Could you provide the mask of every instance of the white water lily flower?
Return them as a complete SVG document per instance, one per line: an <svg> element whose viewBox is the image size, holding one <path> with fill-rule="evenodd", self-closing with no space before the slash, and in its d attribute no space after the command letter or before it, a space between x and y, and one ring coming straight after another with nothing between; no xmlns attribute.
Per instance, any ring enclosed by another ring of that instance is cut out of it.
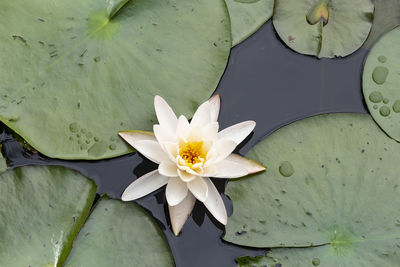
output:
<svg viewBox="0 0 400 267"><path fill-rule="evenodd" d="M139 178L127 187L122 196L122 201L131 201L142 197L166 185L166 197L169 207L171 224L174 234L178 235L194 206L196 199L202 202L216 219L223 224L227 224L227 214L222 198L209 177L222 178L236 178L265 170L264 166L240 156L232 153L236 147L252 132L256 123L252 121L246 121L227 128L219 132L219 125L217 121L220 107L220 96L216 95L200 106L195 113L190 123L184 116L177 117L171 108L163 98L156 96L154 101L155 109L159 124L153 127L154 133L141 131L123 131L118 134L145 157L159 165L157 170L148 173Z"/></svg>

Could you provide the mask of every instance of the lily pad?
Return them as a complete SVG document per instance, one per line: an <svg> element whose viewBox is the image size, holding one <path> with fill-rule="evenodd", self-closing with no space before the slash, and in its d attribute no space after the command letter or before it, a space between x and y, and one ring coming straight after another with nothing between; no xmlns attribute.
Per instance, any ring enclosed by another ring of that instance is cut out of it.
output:
<svg viewBox="0 0 400 267"><path fill-rule="evenodd" d="M153 99L156 94L162 95L176 110L178 114L192 114L197 106L209 97L215 88L226 66L231 45L230 20L224 0L187 1L183 0L168 1L164 0L111 1L97 0L31 0L13 0L0 2L0 14L2 21L0 28L0 41L2 45L0 56L0 119L21 136L33 147L47 156L68 159L97 159L113 157L130 152L130 148L117 136L118 131L129 129L150 130L156 119L153 108Z"/></svg>
<svg viewBox="0 0 400 267"><path fill-rule="evenodd" d="M368 38L364 44L363 47L370 49L373 45L377 39L387 32L395 28L400 25L400 1L396 0L372 0L375 7L373 24Z"/></svg>
<svg viewBox="0 0 400 267"><path fill-rule="evenodd" d="M390 266L399 259L400 235L400 181L399 172L400 144L387 137L374 122L369 115L347 114L320 115L319 116L298 121L279 130L261 142L249 153L250 157L265 163L268 168L266 172L254 175L249 178L229 182L226 191L233 202L233 216L229 218L224 239L239 245L270 248L287 247L310 247L304 249L304 253L296 253L300 250L274 250L268 255L288 263L283 266L297 266L294 262L305 260L310 263L299 266L312 266L312 258L318 258L325 263L320 266ZM291 261L284 261L284 253Z"/></svg>
<svg viewBox="0 0 400 267"><path fill-rule="evenodd" d="M174 266L173 259L169 251L168 245L163 235L151 217L138 206L134 203L124 203L118 200L112 200L104 197L97 203L95 208L84 227L81 230L74 244L74 246L66 266L106 267L113 266Z"/></svg>
<svg viewBox="0 0 400 267"><path fill-rule="evenodd" d="M398 48L400 45L400 27L397 28L384 35L373 47L365 63L363 77L363 90L364 98L370 112L374 119L385 132L391 137L400 142L400 76L399 72L400 64L400 52Z"/></svg>
<svg viewBox="0 0 400 267"><path fill-rule="evenodd" d="M372 26L374 7L370 0L277 0L275 4L275 12L273 18L274 27L282 40L292 49L301 54L312 55L319 57L326 57L330 58L347 56L360 48L367 38Z"/></svg>
<svg viewBox="0 0 400 267"><path fill-rule="evenodd" d="M96 193L96 186L91 181L74 171L59 167L23 167L8 171L0 175L0 234L2 242L0 242L0 266L61 266L65 260L71 248L72 241L88 215Z"/></svg>
<svg viewBox="0 0 400 267"><path fill-rule="evenodd" d="M225 0L227 5L230 16L231 21L232 33L232 45L234 46L238 44L244 40L259 29L262 25L272 17L274 4L274 0Z"/></svg>

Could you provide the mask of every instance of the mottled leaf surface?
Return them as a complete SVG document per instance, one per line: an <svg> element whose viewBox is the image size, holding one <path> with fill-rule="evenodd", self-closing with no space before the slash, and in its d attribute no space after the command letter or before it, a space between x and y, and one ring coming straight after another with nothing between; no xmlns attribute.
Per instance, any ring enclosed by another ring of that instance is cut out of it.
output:
<svg viewBox="0 0 400 267"><path fill-rule="evenodd" d="M85 220L88 214L96 193L96 186L91 181L74 171L59 167L23 167L8 171L0 175L0 266L36 266L40 267L61 266L68 254L71 248L72 241Z"/></svg>
<svg viewBox="0 0 400 267"><path fill-rule="evenodd" d="M285 44L297 52L303 54L329 58L346 56L354 52L361 47L367 38L372 26L374 6L370 0L276 0L273 21L274 26L278 34ZM313 19L309 20L310 16ZM321 16L325 14L324 18Z"/></svg>
<svg viewBox="0 0 400 267"><path fill-rule="evenodd" d="M285 249L273 251L268 255L286 264L282 266L296 266L295 262L304 262L303 266L312 266L312 259L316 257L322 262L321 266L390 266L399 259L400 243L400 213L398 208L400 204L400 181L399 172L400 144L389 138L379 128L369 115L345 114L333 114L314 117L296 122L282 128L262 141L249 153L249 157L264 163L267 167L266 172L254 175L248 178L229 182L226 191L233 202L233 215L229 218L224 239L239 245L274 248L281 247L310 247L300 254L298 250ZM313 246L321 246L321 248L310 248Z"/></svg>
<svg viewBox="0 0 400 267"><path fill-rule="evenodd" d="M232 33L232 45L234 46L243 41L261 27L264 23L270 19L273 13L274 0L225 0L227 5L231 21Z"/></svg>
<svg viewBox="0 0 400 267"><path fill-rule="evenodd" d="M130 152L131 148L118 138L117 131L130 129L151 130L156 120L153 105L154 95L158 94L164 97L178 114L192 115L197 106L208 98L216 87L227 63L231 44L230 19L224 0L176 0L172 1L164 0L109 1L99 0L14 0L0 2L0 40L1 44L0 63L0 119L22 137L37 150L51 157L70 159L97 159L113 157Z"/></svg>
<svg viewBox="0 0 400 267"><path fill-rule="evenodd" d="M169 251L169 247L162 233L151 217L144 210L134 203L124 203L118 200L113 200L103 197L97 204L91 215L85 225L81 230L74 244L74 246L66 266L104 267L115 266L174 266L173 259Z"/></svg>

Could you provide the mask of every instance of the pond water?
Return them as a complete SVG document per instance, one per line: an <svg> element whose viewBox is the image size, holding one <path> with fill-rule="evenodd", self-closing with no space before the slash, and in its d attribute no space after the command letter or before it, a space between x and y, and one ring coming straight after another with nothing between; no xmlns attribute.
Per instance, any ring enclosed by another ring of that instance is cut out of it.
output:
<svg viewBox="0 0 400 267"><path fill-rule="evenodd" d="M257 126L253 134L239 147L237 152L244 154L261 139L283 126L296 120L323 113L342 112L367 113L362 95L361 84L362 65L369 50L362 49L343 59L321 59L297 54L284 45L274 31L271 20L246 41L233 48L226 71L216 92L221 95L222 101L220 124L221 129L238 122L251 119L257 121ZM178 267L235 266L235 258L246 255L262 255L264 250L240 247L222 241L223 228L206 210L201 204L197 203L193 214L188 220L179 237L175 237L170 229L166 213L166 204L163 189L136 201L155 217L166 236ZM138 177L157 167L136 153L110 160L94 161L68 161L49 159L39 154L26 151L5 129L1 136L4 154L12 167L36 164L51 165L61 165L75 169L97 182L99 195L105 193L114 198L119 198L126 186ZM228 198L224 196L224 200L229 212L232 212L232 205ZM222 192L225 184L224 180L218 179L217 188Z"/></svg>

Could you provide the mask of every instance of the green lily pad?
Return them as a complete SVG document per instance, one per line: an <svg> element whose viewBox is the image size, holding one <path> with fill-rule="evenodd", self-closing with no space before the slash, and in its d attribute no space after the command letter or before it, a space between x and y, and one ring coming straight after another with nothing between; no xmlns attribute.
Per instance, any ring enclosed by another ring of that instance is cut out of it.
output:
<svg viewBox="0 0 400 267"><path fill-rule="evenodd" d="M156 121L153 105L154 94L162 95L178 114L191 115L197 106L209 97L215 88L226 66L231 45L230 20L224 0L187 1L183 0L168 1L164 0L111 1L97 0L31 0L13 0L0 2L0 14L2 21L0 28L0 38L2 50L0 54L0 119L21 136L33 147L47 156L68 159L97 159L113 157L130 152L131 148L118 138L117 131L131 129L150 130Z"/></svg>
<svg viewBox="0 0 400 267"><path fill-rule="evenodd" d="M364 98L370 112L374 119L385 132L391 137L400 142L400 76L399 72L400 64L400 52L398 48L400 45L400 27L397 28L384 35L375 45L372 49L365 63L363 77L363 90Z"/></svg>
<svg viewBox="0 0 400 267"><path fill-rule="evenodd" d="M367 38L372 26L374 6L370 0L356 0L352 1L344 0L277 0L275 4L275 12L273 18L273 23L276 30L281 39L292 49L299 53L304 54L330 58L347 56L360 48Z"/></svg>
<svg viewBox="0 0 400 267"><path fill-rule="evenodd" d="M262 141L249 153L250 157L266 164L267 171L248 178L229 182L225 193L233 200L233 215L229 218L224 239L239 245L270 248L285 247L311 247L296 256L296 250L279 250L268 255L283 260L283 253L294 262L306 259L309 264L300 266L312 266L311 261L315 256L325 263L320 266L389 266L400 257L393 252L399 251L400 241L400 181L399 172L400 144L389 138L383 133L369 115L347 114L320 115L319 116L302 120L284 127ZM322 246L318 250L310 246ZM287 266L298 266L288 262ZM373 265L364 264L369 260Z"/></svg>
<svg viewBox="0 0 400 267"><path fill-rule="evenodd" d="M368 48L368 49L372 47L376 40L380 37L385 33L391 30L400 25L400 1L396 0L372 0L375 7L373 24L368 38L362 47Z"/></svg>
<svg viewBox="0 0 400 267"><path fill-rule="evenodd" d="M73 239L84 222L89 212L96 193L96 186L91 181L74 171L59 167L23 167L8 171L0 175L0 234L2 242L0 242L0 266L61 266L70 251Z"/></svg>
<svg viewBox="0 0 400 267"><path fill-rule="evenodd" d="M81 230L75 242L69 259L66 266L106 267L113 266L174 266L174 262L169 250L168 244L165 240L163 235L151 217L141 208L134 203L124 203L118 200L112 200L107 198L103 198L97 203L95 208L84 227Z"/></svg>
<svg viewBox="0 0 400 267"><path fill-rule="evenodd" d="M1 152L0 153L0 174L6 171L8 167L6 161L6 160ZM2 148L2 147L1 143L0 146L0 152Z"/></svg>
<svg viewBox="0 0 400 267"><path fill-rule="evenodd" d="M227 5L231 20L232 34L232 45L234 46L238 44L244 40L259 29L262 25L272 17L274 4L274 0L225 0Z"/></svg>

